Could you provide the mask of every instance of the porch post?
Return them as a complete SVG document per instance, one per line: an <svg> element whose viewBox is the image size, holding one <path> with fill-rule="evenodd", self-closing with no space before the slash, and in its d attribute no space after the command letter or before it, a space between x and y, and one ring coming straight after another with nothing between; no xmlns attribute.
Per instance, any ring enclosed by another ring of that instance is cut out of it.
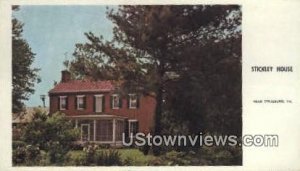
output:
<svg viewBox="0 0 300 171"><path fill-rule="evenodd" d="M75 128L78 128L78 119L75 119Z"/></svg>
<svg viewBox="0 0 300 171"><path fill-rule="evenodd" d="M113 143L115 143L116 129L116 121L117 120L113 119Z"/></svg>
<svg viewBox="0 0 300 171"><path fill-rule="evenodd" d="M94 120L94 141L96 141L96 120Z"/></svg>

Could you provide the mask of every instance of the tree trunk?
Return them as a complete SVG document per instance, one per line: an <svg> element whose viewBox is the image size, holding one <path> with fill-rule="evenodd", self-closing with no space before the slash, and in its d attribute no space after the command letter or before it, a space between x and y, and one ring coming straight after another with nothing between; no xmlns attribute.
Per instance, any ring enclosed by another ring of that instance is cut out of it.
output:
<svg viewBox="0 0 300 171"><path fill-rule="evenodd" d="M160 79L157 86L156 97L156 105L154 122L154 136L157 135L161 135L162 128L161 121L162 116L163 98L163 78L164 72L163 65L164 67L163 61L160 66L160 69L158 73L160 78ZM161 149L161 147L159 146L153 146L153 154L157 156L158 155L160 155Z"/></svg>

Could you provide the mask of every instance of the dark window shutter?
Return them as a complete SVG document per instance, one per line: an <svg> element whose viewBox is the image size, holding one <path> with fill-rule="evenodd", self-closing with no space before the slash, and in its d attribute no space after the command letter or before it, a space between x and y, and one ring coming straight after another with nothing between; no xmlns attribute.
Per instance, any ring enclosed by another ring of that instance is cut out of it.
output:
<svg viewBox="0 0 300 171"><path fill-rule="evenodd" d="M65 100L66 100L66 110L68 110L68 95Z"/></svg>
<svg viewBox="0 0 300 171"><path fill-rule="evenodd" d="M96 96L93 96L93 111L96 112Z"/></svg>
<svg viewBox="0 0 300 171"><path fill-rule="evenodd" d="M60 110L60 97L58 95L58 101L57 99L58 103L58 110Z"/></svg>
<svg viewBox="0 0 300 171"><path fill-rule="evenodd" d="M135 107L139 108L140 104L140 97L141 96L137 95L137 105L136 103L137 106Z"/></svg>
<svg viewBox="0 0 300 171"><path fill-rule="evenodd" d="M75 99L74 105L75 109L78 109L77 106L78 108L77 103L77 96L74 96L74 101Z"/></svg>
<svg viewBox="0 0 300 171"><path fill-rule="evenodd" d="M86 109L86 96L84 96L83 99L83 108Z"/></svg>
<svg viewBox="0 0 300 171"><path fill-rule="evenodd" d="M111 94L110 99L110 106L112 110L113 107L113 96Z"/></svg>
<svg viewBox="0 0 300 171"><path fill-rule="evenodd" d="M120 95L118 96L119 98L119 108L122 108L122 99Z"/></svg>
<svg viewBox="0 0 300 171"><path fill-rule="evenodd" d="M106 111L105 110L105 95L103 95L102 100L102 112Z"/></svg>

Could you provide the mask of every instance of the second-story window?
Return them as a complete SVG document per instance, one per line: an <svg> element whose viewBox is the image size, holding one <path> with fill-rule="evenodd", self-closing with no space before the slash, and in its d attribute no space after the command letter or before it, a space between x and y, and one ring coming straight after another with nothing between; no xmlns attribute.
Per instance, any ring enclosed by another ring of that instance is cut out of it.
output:
<svg viewBox="0 0 300 171"><path fill-rule="evenodd" d="M78 95L77 98L77 109L79 110L83 110L85 107L85 96L83 95Z"/></svg>
<svg viewBox="0 0 300 171"><path fill-rule="evenodd" d="M129 103L128 101L129 105L128 107L131 109L136 109L138 104L138 98L137 94L129 94Z"/></svg>
<svg viewBox="0 0 300 171"><path fill-rule="evenodd" d="M66 110L67 108L67 96L60 96L59 99L59 110Z"/></svg>
<svg viewBox="0 0 300 171"><path fill-rule="evenodd" d="M121 100L119 95L118 94L114 94L110 97L112 97L111 101L112 109L117 109L121 108Z"/></svg>

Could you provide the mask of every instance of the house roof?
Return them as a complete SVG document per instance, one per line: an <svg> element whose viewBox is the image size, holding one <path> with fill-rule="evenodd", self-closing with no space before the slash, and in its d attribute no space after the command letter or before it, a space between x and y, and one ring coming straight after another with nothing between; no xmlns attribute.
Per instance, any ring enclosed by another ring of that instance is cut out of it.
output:
<svg viewBox="0 0 300 171"><path fill-rule="evenodd" d="M71 80L67 82L61 82L54 87L54 88L49 91L49 94L61 93L65 93L84 92L105 92L110 91L114 89L114 87L111 81L100 81L82 80Z"/></svg>

